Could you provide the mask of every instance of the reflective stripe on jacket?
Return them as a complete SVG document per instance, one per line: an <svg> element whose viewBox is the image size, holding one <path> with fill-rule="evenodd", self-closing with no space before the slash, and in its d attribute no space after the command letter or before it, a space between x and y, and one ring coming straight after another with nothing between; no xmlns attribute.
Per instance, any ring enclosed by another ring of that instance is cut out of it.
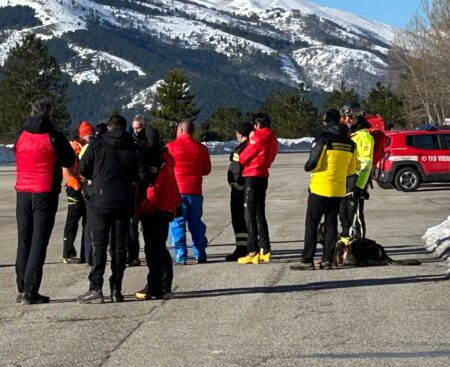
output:
<svg viewBox="0 0 450 367"><path fill-rule="evenodd" d="M356 164L356 152L355 145L346 135L346 130L342 126L334 125L325 129L315 140L308 160L305 165L305 171L312 172L310 184L310 192L317 195L328 197L344 197L346 193L346 181L347 177L355 174Z"/></svg>
<svg viewBox="0 0 450 367"><path fill-rule="evenodd" d="M361 129L352 134L351 135L351 139L355 142L356 146L357 161L356 166L356 171L357 177L356 186L359 188L364 189L370 177L372 169L373 156L374 146L374 141L373 137L367 129Z"/></svg>

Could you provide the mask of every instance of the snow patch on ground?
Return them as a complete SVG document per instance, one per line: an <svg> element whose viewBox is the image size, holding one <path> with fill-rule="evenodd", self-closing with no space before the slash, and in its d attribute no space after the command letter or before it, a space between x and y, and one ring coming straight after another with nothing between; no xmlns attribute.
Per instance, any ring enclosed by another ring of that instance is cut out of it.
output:
<svg viewBox="0 0 450 367"><path fill-rule="evenodd" d="M315 138L308 137L303 138L295 139L278 139L279 145L279 151L284 153L291 152L308 152L311 148L312 143ZM203 143L209 150L210 154L215 155L229 154L237 145L237 141L229 141L227 142L207 142ZM0 163L14 163L15 159L13 145L9 144L10 145L0 145Z"/></svg>
<svg viewBox="0 0 450 367"><path fill-rule="evenodd" d="M426 249L432 252L434 257L444 260L446 265L447 269L446 273L450 275L450 215L447 219L440 224L436 226L429 228L426 232L422 237L425 244Z"/></svg>
<svg viewBox="0 0 450 367"><path fill-rule="evenodd" d="M278 139L279 147L279 152L285 152L283 153L294 152L306 152L310 151L312 143L315 138L309 137L294 139ZM210 153L214 155L227 154L231 153L233 149L237 146L237 141L230 141L226 142L206 142L202 144L206 145Z"/></svg>

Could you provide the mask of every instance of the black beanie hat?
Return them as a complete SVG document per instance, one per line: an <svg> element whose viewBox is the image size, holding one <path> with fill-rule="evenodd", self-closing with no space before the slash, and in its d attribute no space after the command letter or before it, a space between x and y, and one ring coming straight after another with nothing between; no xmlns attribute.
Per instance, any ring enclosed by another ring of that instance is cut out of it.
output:
<svg viewBox="0 0 450 367"><path fill-rule="evenodd" d="M323 122L328 125L336 125L340 123L340 114L338 110L336 109L331 109L326 111L323 118Z"/></svg>
<svg viewBox="0 0 450 367"><path fill-rule="evenodd" d="M250 123L246 122L241 122L243 123L239 123L236 128L236 131L243 136L248 137L253 130L253 126Z"/></svg>

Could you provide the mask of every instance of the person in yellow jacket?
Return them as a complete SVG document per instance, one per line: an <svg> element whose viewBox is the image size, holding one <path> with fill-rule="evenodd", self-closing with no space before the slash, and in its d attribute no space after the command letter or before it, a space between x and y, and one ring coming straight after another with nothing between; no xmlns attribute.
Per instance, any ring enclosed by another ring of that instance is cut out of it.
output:
<svg viewBox="0 0 450 367"><path fill-rule="evenodd" d="M78 130L78 136L70 142L71 145L77 156L77 160L71 168L63 168L63 175L66 180L66 188L68 208L64 230L63 249L63 262L67 264L76 264L85 262L84 230L86 225L86 208L83 196L83 178L77 172L78 162L82 149L89 141L91 135L94 135L95 131L92 125L83 120ZM75 239L78 229L78 225L80 218L82 221L81 244L80 251L80 257L77 257L77 252L74 246Z"/></svg>
<svg viewBox="0 0 450 367"><path fill-rule="evenodd" d="M339 217L342 227L341 238L345 242L350 237L364 238L366 234L366 227L364 215L364 203L369 197L367 190L372 171L374 144L374 139L369 131L370 125L363 115L363 111L361 105L357 102L352 102L341 108L342 121L349 129L350 136L356 145L357 163L356 167L355 188L353 189L348 188L345 200L342 201L339 213Z"/></svg>
<svg viewBox="0 0 450 367"><path fill-rule="evenodd" d="M348 128L340 123L340 115L338 110L333 109L326 112L323 119L324 127L322 132L314 140L309 158L304 167L305 171L312 172L310 183L305 225L304 249L300 263L289 268L293 270L314 270L313 262L317 243L317 230L323 215L325 218L325 243L321 265L321 269L331 269L331 264L337 237L337 226L339 206L346 193L346 186L347 178L354 176L356 167L356 156L355 145L348 136Z"/></svg>

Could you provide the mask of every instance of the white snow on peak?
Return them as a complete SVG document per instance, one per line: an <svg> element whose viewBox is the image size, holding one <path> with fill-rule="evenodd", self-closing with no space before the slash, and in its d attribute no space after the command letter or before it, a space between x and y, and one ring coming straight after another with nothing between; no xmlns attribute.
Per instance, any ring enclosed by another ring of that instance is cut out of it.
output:
<svg viewBox="0 0 450 367"><path fill-rule="evenodd" d="M225 11L238 13L244 15L249 15L252 13L261 14L270 9L280 8L286 11L296 10L306 14L314 14L321 18L330 20L340 25L353 30L360 34L369 32L388 43L394 38L397 32L395 28L384 23L367 19L347 12L332 8L321 6L307 0L191 0L196 3Z"/></svg>
<svg viewBox="0 0 450 367"><path fill-rule="evenodd" d="M336 46L312 46L314 47L305 48L294 51L292 55L297 64L302 67L307 77L314 82L314 86L323 88L326 91L331 91L339 87L342 81L354 80L358 83L357 72L368 74L381 78L385 74L386 64L383 60L370 52L342 47ZM354 87L358 91L357 85L348 85ZM350 71L353 75L347 75Z"/></svg>
<svg viewBox="0 0 450 367"><path fill-rule="evenodd" d="M101 74L103 73L101 65L107 65L118 71L127 73L130 72L136 72L140 76L146 76L145 72L139 67L126 60L108 53L106 52L80 47L73 44L68 44L69 47L77 53L77 57L67 63L62 67L62 71L70 75L72 79L75 83L80 84L83 82L97 83L100 79ZM72 63L79 63L79 62L83 63L83 67L88 70L75 70Z"/></svg>

